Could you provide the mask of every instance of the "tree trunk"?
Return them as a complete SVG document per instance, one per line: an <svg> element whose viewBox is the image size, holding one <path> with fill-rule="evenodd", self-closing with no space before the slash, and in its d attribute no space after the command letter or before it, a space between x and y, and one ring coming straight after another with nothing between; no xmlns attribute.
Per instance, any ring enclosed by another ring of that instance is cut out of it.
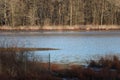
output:
<svg viewBox="0 0 120 80"><path fill-rule="evenodd" d="M70 0L70 26L72 26L72 21L73 23L72 19L73 17L72 14L73 16L73 11L72 0Z"/></svg>
<svg viewBox="0 0 120 80"><path fill-rule="evenodd" d="M102 4L101 15L101 19L100 24L103 25L103 21L104 15L104 10L105 0L102 0Z"/></svg>

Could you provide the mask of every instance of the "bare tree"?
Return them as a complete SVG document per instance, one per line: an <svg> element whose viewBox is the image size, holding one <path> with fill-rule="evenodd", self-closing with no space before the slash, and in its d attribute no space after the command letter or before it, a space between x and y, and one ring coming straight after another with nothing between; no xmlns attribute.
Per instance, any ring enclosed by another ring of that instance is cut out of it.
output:
<svg viewBox="0 0 120 80"><path fill-rule="evenodd" d="M70 26L72 26L73 18L73 0L70 0Z"/></svg>

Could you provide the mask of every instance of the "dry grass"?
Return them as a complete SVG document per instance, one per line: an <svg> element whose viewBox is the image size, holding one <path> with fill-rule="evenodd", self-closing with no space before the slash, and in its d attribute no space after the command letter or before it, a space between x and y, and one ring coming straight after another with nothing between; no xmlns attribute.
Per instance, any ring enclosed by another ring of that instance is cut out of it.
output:
<svg viewBox="0 0 120 80"><path fill-rule="evenodd" d="M1 51L0 49L0 63L1 61L0 66L0 80L61 80L61 78L56 77L52 75L49 73L47 63L46 66L41 63L40 61L36 61L36 58L33 56L28 53L30 52L22 51L17 52L16 50L10 50L12 49L7 50L6 48L6 51ZM29 60L29 55L32 58L30 59ZM33 61L32 59L33 57Z"/></svg>
<svg viewBox="0 0 120 80"><path fill-rule="evenodd" d="M62 80L63 77L72 78L78 78L80 80L120 80L120 60L119 56L113 55L109 55L99 58L99 60L90 60L88 64L88 67L83 67L79 65L73 65L69 66L72 68L67 69L65 68L64 70L64 64L51 64L51 70L53 74L52 75L47 71L48 67L48 63L42 63L37 61L37 62L33 60L27 60L27 73L26 71L24 75L24 58L26 59L25 53L23 52L24 51L18 53L21 55L17 56L15 56L19 54L15 52L17 51L15 50L11 50L1 51L0 49L0 61L2 61L2 65L3 69L1 73L0 74L0 79L3 80ZM97 69L96 68L100 70L98 71L94 70ZM13 72L17 75L14 75L12 72ZM19 56L23 56L23 58L22 58ZM9 73L9 70L13 70L11 71ZM8 62L9 60L9 64ZM18 67L19 65L19 69Z"/></svg>
<svg viewBox="0 0 120 80"><path fill-rule="evenodd" d="M86 67L85 67L78 65L71 65L70 68L66 69L66 67L64 70L64 64L51 64L51 74L50 71L48 69L48 63L43 63L37 60L34 55L30 55L29 51L21 51L17 52L17 47L13 48L9 48L9 47L4 50L0 49L0 80L62 80L63 77L72 78L78 78L78 80L120 80L120 57L117 55L109 55L101 57L97 60L89 60L88 66ZM30 56L33 58L29 59L29 57Z"/></svg>
<svg viewBox="0 0 120 80"><path fill-rule="evenodd" d="M17 43L13 48L12 46L14 45L11 45L6 42L1 42L0 47L1 45L0 52L0 80L61 80L61 79L50 74L50 70L49 72L48 67L47 63L45 67L45 65L43 65L42 60L42 56L39 57L39 58L35 55L34 55L33 51L32 53L29 51L40 50L52 50L52 48L18 48L17 45L18 47Z"/></svg>
<svg viewBox="0 0 120 80"><path fill-rule="evenodd" d="M99 58L99 60L90 60L87 67L84 67L77 65L72 66L71 69L58 70L58 72L56 69L56 71L58 74L58 76L63 77L67 77L71 78L75 77L79 79L77 80L120 80L120 60L119 56L115 55L109 55Z"/></svg>
<svg viewBox="0 0 120 80"><path fill-rule="evenodd" d="M0 31L33 31L46 30L55 30L59 31L66 30L74 30L72 31L81 30L120 30L120 26L118 25L77 25L71 26L67 25L63 26L59 25L55 26L57 25L53 26L55 25L51 26L42 26L44 27L38 26L22 26L14 27L6 26L2 26L0 27Z"/></svg>

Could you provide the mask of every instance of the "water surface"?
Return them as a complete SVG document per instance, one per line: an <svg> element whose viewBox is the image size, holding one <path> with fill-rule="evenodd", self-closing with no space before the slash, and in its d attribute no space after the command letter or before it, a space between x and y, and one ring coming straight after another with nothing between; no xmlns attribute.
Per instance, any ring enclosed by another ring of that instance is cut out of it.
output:
<svg viewBox="0 0 120 80"><path fill-rule="evenodd" d="M38 55L43 54L41 55L51 54L51 58L52 62L69 62L67 61L73 62L83 60L90 57L90 56L98 54L102 55L107 54L111 54L118 53L119 55L120 51L120 32L116 31L96 32L74 32L70 31L72 32L0 32L0 39L2 40L6 40L10 42L13 41L15 43L20 42L19 45L20 46L30 47L37 48L57 48L61 50L45 51L40 51L34 52Z"/></svg>

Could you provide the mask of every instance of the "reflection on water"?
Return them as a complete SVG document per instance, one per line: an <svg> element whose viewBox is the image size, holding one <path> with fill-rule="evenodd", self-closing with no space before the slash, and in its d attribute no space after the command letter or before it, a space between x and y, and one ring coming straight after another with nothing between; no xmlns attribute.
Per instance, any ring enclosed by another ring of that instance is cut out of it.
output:
<svg viewBox="0 0 120 80"><path fill-rule="evenodd" d="M82 60L89 57L89 56L97 54L103 55L105 54L116 53L120 53L120 32L114 32L116 31L111 32L0 32L0 39L3 40L7 40L11 41L11 40L15 42L16 41L22 42L18 45L20 46L24 44L26 48L27 47L46 48L58 48L62 50L48 51L43 51L41 52L37 51L36 54L46 54L50 53L52 58L52 61L59 61L63 62L72 61L77 61Z"/></svg>

